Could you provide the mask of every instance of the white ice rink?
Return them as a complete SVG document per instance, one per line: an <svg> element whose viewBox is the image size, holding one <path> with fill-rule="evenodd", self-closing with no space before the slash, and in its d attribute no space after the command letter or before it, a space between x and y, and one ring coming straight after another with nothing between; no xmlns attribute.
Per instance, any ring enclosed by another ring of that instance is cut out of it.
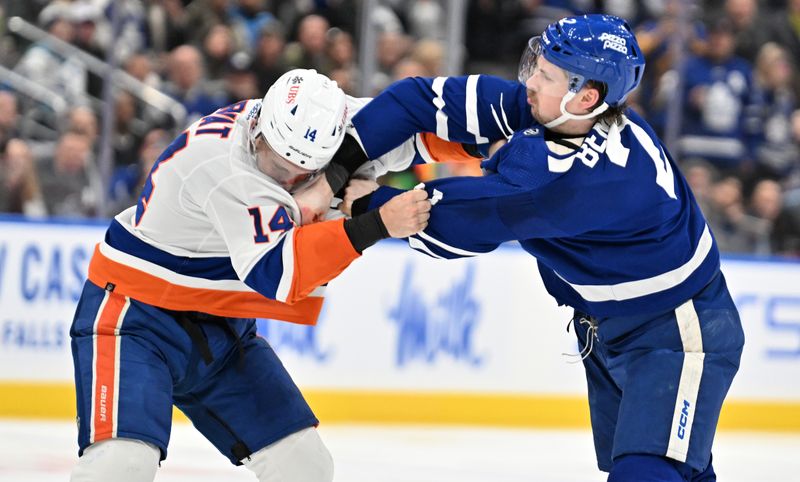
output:
<svg viewBox="0 0 800 482"><path fill-rule="evenodd" d="M323 425L320 430L336 461L336 482L601 482L606 478L595 469L590 432L397 426L391 427L340 425ZM66 481L75 457L75 429L73 424L62 422L36 422L0 420L0 482L45 482ZM800 481L800 435L722 432L718 437L715 446L715 464L720 482L783 482ZM155 478L159 482L255 481L255 477L243 467L234 467L187 424L175 424L169 456Z"/></svg>

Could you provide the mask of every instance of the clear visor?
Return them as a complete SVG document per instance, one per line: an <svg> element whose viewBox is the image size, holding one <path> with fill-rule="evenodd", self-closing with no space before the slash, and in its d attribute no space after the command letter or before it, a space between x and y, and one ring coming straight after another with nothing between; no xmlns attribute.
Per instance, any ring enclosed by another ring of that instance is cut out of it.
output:
<svg viewBox="0 0 800 482"><path fill-rule="evenodd" d="M533 74L538 58L542 53L541 36L535 36L529 39L528 44L520 59L518 71L518 80L524 85Z"/></svg>
<svg viewBox="0 0 800 482"><path fill-rule="evenodd" d="M292 193L300 190L310 184L319 174L322 170L309 170L301 168L290 161L281 156L271 148L263 137L255 143L255 150L257 159L257 163L259 170L268 176L288 192Z"/></svg>

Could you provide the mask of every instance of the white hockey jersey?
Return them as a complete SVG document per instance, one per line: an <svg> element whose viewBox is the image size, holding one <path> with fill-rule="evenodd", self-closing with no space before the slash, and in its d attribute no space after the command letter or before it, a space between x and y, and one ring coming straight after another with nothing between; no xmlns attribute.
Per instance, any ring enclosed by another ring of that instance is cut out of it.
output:
<svg viewBox="0 0 800 482"><path fill-rule="evenodd" d="M262 317L307 324L315 323L322 305L322 286L337 275L361 254L355 251L344 230L342 218L300 227L300 210L291 195L256 168L254 156L248 150L249 125L261 109L261 99L252 99L233 104L197 121L176 138L157 160L144 187L138 203L116 216L90 262L89 279L99 287L107 287L135 299L164 309L198 311L229 317ZM415 154L412 140L383 158L407 164ZM349 118L366 102L348 97Z"/></svg>

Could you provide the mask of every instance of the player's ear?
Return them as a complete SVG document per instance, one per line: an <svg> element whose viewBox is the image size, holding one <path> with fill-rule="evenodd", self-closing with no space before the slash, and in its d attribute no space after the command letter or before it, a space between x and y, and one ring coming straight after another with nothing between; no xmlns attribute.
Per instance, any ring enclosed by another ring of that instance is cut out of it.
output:
<svg viewBox="0 0 800 482"><path fill-rule="evenodd" d="M579 107L583 110L587 112L591 111L600 101L600 91L596 87L586 86L578 93Z"/></svg>

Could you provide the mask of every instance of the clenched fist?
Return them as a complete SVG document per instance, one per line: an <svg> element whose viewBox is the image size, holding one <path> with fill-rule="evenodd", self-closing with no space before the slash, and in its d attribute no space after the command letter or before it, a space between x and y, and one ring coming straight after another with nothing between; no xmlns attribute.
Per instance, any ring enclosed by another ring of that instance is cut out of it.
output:
<svg viewBox="0 0 800 482"><path fill-rule="evenodd" d="M343 201L339 207L341 211L349 216L352 216L352 205L354 201L375 191L379 186L376 181L363 179L351 179L345 189L345 195Z"/></svg>
<svg viewBox="0 0 800 482"><path fill-rule="evenodd" d="M423 190L411 190L396 196L379 208L379 214L390 236L394 238L404 238L417 233L426 227L430 216L431 204L427 197L427 193Z"/></svg>

